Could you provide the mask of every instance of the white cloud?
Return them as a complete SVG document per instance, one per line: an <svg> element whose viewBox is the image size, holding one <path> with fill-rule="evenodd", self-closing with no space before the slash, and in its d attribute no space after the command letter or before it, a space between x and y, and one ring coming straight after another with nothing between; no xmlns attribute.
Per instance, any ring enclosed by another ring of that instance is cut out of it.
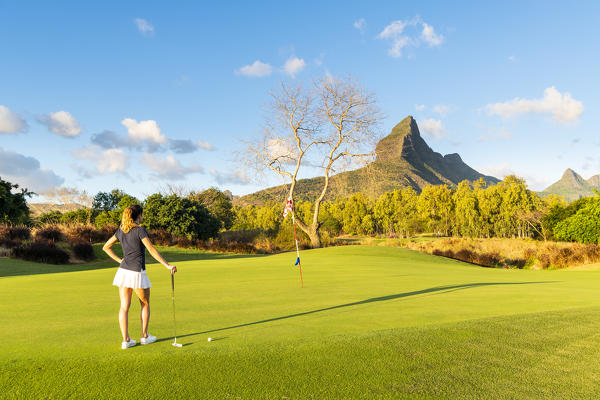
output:
<svg viewBox="0 0 600 400"><path fill-rule="evenodd" d="M512 55L508 57L508 60L512 62L516 61L516 56Z"/></svg>
<svg viewBox="0 0 600 400"><path fill-rule="evenodd" d="M242 75L252 77L262 77L270 75L272 73L272 69L271 65L262 62L257 59L253 64L244 66L235 71L235 75Z"/></svg>
<svg viewBox="0 0 600 400"><path fill-rule="evenodd" d="M439 140L448 134L448 131L444 128L442 123L440 120L430 119L424 119L418 124L421 132L436 140Z"/></svg>
<svg viewBox="0 0 600 400"><path fill-rule="evenodd" d="M37 120L48 128L53 133L66 137L73 137L78 136L81 132L81 127L79 123L69 112L63 111L60 111L40 116Z"/></svg>
<svg viewBox="0 0 600 400"><path fill-rule="evenodd" d="M402 56L402 52L404 48L410 46L417 47L423 42L427 43L430 47L441 45L444 39L442 35L436 34L434 28L430 25L420 20L419 16L409 20L400 20L394 21L384 28L376 38L391 40L392 44L387 53L394 58L398 58ZM422 30L420 34L414 31L418 25L422 25ZM411 33L406 31L413 31Z"/></svg>
<svg viewBox="0 0 600 400"><path fill-rule="evenodd" d="M362 33L364 33L366 28L366 22L364 18L360 18L360 19L356 21L353 23L353 27L358 30Z"/></svg>
<svg viewBox="0 0 600 400"><path fill-rule="evenodd" d="M84 148L72 150L72 155L76 158L83 160L92 162L99 174L104 174L124 172L126 171L128 162L128 155L121 149L112 148L112 149L103 150L98 146L90 146Z"/></svg>
<svg viewBox="0 0 600 400"><path fill-rule="evenodd" d="M268 154L271 159L280 159L281 162L291 162L297 159L296 150L291 143L282 139L275 138L269 140L267 144L267 148Z"/></svg>
<svg viewBox="0 0 600 400"><path fill-rule="evenodd" d="M210 143L206 141L198 141L197 143L198 147L209 151L213 151L214 150L214 146Z"/></svg>
<svg viewBox="0 0 600 400"><path fill-rule="evenodd" d="M440 104L433 106L433 111L444 117L449 113L452 111L453 107L448 105Z"/></svg>
<svg viewBox="0 0 600 400"><path fill-rule="evenodd" d="M152 120L143 121L137 122L136 120L129 118L124 118L121 123L128 129L129 138L135 143L148 142L152 142L158 144L165 144L168 140L161 132L160 128L156 121Z"/></svg>
<svg viewBox="0 0 600 400"><path fill-rule="evenodd" d="M437 46L441 45L444 39L443 35L436 34L433 27L429 24L422 22L423 28L421 35L421 38L430 46Z"/></svg>
<svg viewBox="0 0 600 400"><path fill-rule="evenodd" d="M189 167L185 167L174 157L170 155L163 159L152 154L146 153L142 158L142 162L155 173L156 177L175 180L184 179L186 175L193 173L201 173L205 170L199 165Z"/></svg>
<svg viewBox="0 0 600 400"><path fill-rule="evenodd" d="M154 26L144 19L140 18L135 18L134 22L137 27L139 31L142 35L146 36L154 34Z"/></svg>
<svg viewBox="0 0 600 400"><path fill-rule="evenodd" d="M34 158L0 148L0 177L4 180L17 184L21 187L36 192L41 192L60 185L64 182L64 178L57 175L51 170L42 168L39 161Z"/></svg>
<svg viewBox="0 0 600 400"><path fill-rule="evenodd" d="M284 72L292 77L296 77L294 76L301 71L306 65L305 61L303 59L295 57L290 57L285 63L283 67Z"/></svg>
<svg viewBox="0 0 600 400"><path fill-rule="evenodd" d="M12 133L24 132L27 128L27 124L25 120L21 119L18 115L6 107L0 104L0 134L5 133L11 134Z"/></svg>
<svg viewBox="0 0 600 400"><path fill-rule="evenodd" d="M415 104L415 110L417 111L421 111L425 110L426 106L423 104Z"/></svg>
<svg viewBox="0 0 600 400"><path fill-rule="evenodd" d="M543 98L539 99L530 99L518 98L500 103L488 104L486 107L488 114L495 114L506 118L522 114L550 114L556 122L563 123L578 120L579 116L583 113L584 107L581 101L575 100L570 93L561 94L554 86L545 89Z"/></svg>
<svg viewBox="0 0 600 400"><path fill-rule="evenodd" d="M407 25L412 22L406 21L398 20L393 22L385 27L383 31L378 35L378 38L385 39L390 38L394 38L403 33L403 32Z"/></svg>
<svg viewBox="0 0 600 400"><path fill-rule="evenodd" d="M500 165L492 165L484 166L477 168L480 173L491 176L501 179L509 175L515 175L515 173L508 163L505 163Z"/></svg>
<svg viewBox="0 0 600 400"><path fill-rule="evenodd" d="M211 168L209 172L214 177L218 184L222 185L225 184L238 184L243 185L249 183L249 178L245 172L241 170L235 170L231 172L219 172Z"/></svg>

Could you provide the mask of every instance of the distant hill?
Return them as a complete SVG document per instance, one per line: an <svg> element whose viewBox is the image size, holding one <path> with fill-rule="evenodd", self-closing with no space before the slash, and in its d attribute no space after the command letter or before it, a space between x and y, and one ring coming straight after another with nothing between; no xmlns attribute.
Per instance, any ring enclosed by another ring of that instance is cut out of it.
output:
<svg viewBox="0 0 600 400"><path fill-rule="evenodd" d="M73 203L65 204L43 203L27 203L30 210L32 217L36 217L44 213L57 210L63 213L76 210L83 208L80 204Z"/></svg>
<svg viewBox="0 0 600 400"><path fill-rule="evenodd" d="M373 196L378 196L385 192L408 186L412 187L419 193L424 186L447 184L453 187L463 180L474 181L482 178L489 184L495 184L499 182L497 178L484 175L465 164L457 153L442 155L432 150L421 136L415 118L409 116L396 125L388 136L379 141L376 147L376 158L374 162L362 168L334 175L330 180L329 199L360 192ZM234 203L239 205L260 204L266 201L285 201L289 186L277 186L238 198ZM322 177L298 180L295 196L297 200L314 199L324 183Z"/></svg>
<svg viewBox="0 0 600 400"><path fill-rule="evenodd" d="M600 174L593 176L587 180L585 179L570 168L568 168L563 174L560 180L551 185L540 193L542 196L552 194L556 194L562 196L569 201L573 201L583 197L595 196L593 189L600 190Z"/></svg>

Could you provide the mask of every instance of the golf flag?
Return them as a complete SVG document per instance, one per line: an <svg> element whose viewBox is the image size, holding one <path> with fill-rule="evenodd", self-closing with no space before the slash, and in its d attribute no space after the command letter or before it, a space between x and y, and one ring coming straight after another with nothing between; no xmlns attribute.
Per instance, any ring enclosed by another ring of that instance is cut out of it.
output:
<svg viewBox="0 0 600 400"><path fill-rule="evenodd" d="M283 216L284 220L287 217L288 213L293 211L292 199L291 198L288 198L286 205L284 209Z"/></svg>
<svg viewBox="0 0 600 400"><path fill-rule="evenodd" d="M296 245L297 258L294 265L299 267L301 286L303 288L302 270L300 260L298 241L296 230L294 214L293 203L291 196L290 196L287 201L283 214L284 220L290 212L292 215L292 221L295 245Z"/></svg>

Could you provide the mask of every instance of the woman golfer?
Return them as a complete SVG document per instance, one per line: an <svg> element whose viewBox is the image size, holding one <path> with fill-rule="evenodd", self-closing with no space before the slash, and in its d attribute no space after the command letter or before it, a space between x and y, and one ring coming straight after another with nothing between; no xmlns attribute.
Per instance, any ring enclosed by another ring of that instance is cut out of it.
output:
<svg viewBox="0 0 600 400"><path fill-rule="evenodd" d="M174 266L168 264L161 256L151 243L145 228L140 226L143 216L143 208L137 204L126 208L123 213L121 226L102 248L114 260L120 264L113 281L113 285L119 287L119 292L121 305L119 312L119 323L123 339L121 348L126 349L134 346L138 343L128 335L128 316L133 290L141 302L141 311L142 336L140 341L142 345L149 344L156 341L156 336L148 335L148 326L150 315L149 297L151 284L146 274L145 267L145 257L144 246L151 255L174 274L178 269ZM118 240L121 244L123 251L123 259L119 258L111 248Z"/></svg>

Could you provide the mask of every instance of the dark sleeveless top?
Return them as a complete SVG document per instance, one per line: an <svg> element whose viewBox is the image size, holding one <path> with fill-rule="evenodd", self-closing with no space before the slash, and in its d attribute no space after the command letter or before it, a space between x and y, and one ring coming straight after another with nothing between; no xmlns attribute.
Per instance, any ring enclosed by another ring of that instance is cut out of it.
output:
<svg viewBox="0 0 600 400"><path fill-rule="evenodd" d="M128 233L123 232L120 227L113 235L120 241L123 251L123 257L120 268L138 272L145 270L145 247L141 240L146 237L148 237L148 233L144 227L136 227L131 229Z"/></svg>

